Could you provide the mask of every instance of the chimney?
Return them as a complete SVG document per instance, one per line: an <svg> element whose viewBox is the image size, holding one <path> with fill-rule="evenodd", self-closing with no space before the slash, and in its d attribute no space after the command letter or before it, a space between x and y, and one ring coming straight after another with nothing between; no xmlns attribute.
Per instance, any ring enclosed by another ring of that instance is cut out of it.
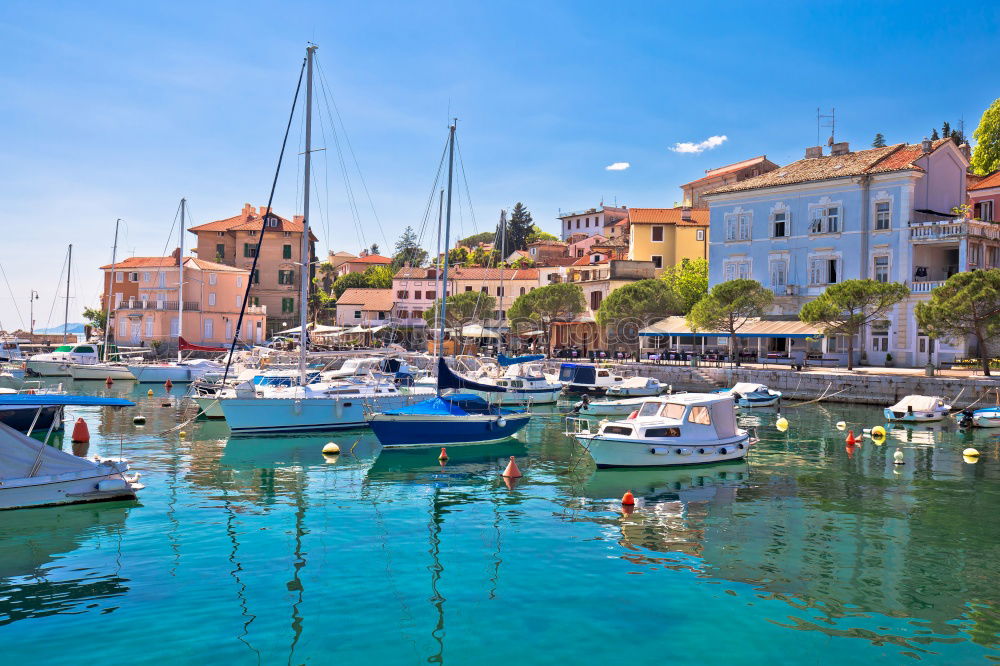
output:
<svg viewBox="0 0 1000 666"><path fill-rule="evenodd" d="M971 160L971 151L970 147L967 143L963 143L959 145L959 149L967 160Z"/></svg>
<svg viewBox="0 0 1000 666"><path fill-rule="evenodd" d="M302 215L294 215L292 220L296 223L300 223L300 224L304 222L304 216Z"/></svg>
<svg viewBox="0 0 1000 666"><path fill-rule="evenodd" d="M836 156L845 155L850 153L849 146L849 142L840 142L832 144L831 149L831 156Z"/></svg>
<svg viewBox="0 0 1000 666"><path fill-rule="evenodd" d="M681 208L681 219L684 221L691 221L692 217L691 210L691 206L685 206Z"/></svg>
<svg viewBox="0 0 1000 666"><path fill-rule="evenodd" d="M243 209L242 213L243 217L252 217L254 212L254 207L249 203L245 203Z"/></svg>
<svg viewBox="0 0 1000 666"><path fill-rule="evenodd" d="M362 249L359 254L360 257L367 257L369 253L367 249Z"/></svg>
<svg viewBox="0 0 1000 666"><path fill-rule="evenodd" d="M263 217L267 211L267 207L265 206L260 206L259 209L259 214L262 218Z"/></svg>
<svg viewBox="0 0 1000 666"><path fill-rule="evenodd" d="M931 140L925 137L923 140L921 145L923 154L930 153L932 148L932 144Z"/></svg>
<svg viewBox="0 0 1000 666"><path fill-rule="evenodd" d="M822 146L815 146L813 147L809 147L806 149L805 156L806 159L819 158L823 156L823 150Z"/></svg>

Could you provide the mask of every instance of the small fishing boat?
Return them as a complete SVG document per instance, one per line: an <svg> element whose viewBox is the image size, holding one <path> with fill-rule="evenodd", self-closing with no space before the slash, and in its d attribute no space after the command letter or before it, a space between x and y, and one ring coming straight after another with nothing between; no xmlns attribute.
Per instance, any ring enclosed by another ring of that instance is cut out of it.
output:
<svg viewBox="0 0 1000 666"><path fill-rule="evenodd" d="M138 475L127 476L128 463L123 460L81 458L50 446L47 442L52 430L50 426L44 442L0 423L0 510L121 499L133 499L142 487L138 482ZM0 409L31 404L38 410L48 407L62 408L67 405L134 407L132 402L120 399L89 396L21 395L0 395Z"/></svg>
<svg viewBox="0 0 1000 666"><path fill-rule="evenodd" d="M499 353L497 360L497 372L503 372L498 377L483 373L475 379L482 384L491 384L507 390L503 392L491 394L486 392L472 391L471 392L491 399L495 403L505 405L543 404L556 402L561 394L563 386L561 382L553 380L546 376L539 365L532 362L544 359L544 355L529 355L517 357L509 357Z"/></svg>
<svg viewBox="0 0 1000 666"><path fill-rule="evenodd" d="M192 359L180 360L173 362L139 364L129 365L128 369L140 383L165 383L168 379L172 383L182 383L193 382L210 374L221 373L226 366L217 362L205 359Z"/></svg>
<svg viewBox="0 0 1000 666"><path fill-rule="evenodd" d="M0 400L0 423L20 431L28 431L33 428L61 430L63 426L63 407L59 405L43 405L35 401L9 401L5 403ZM19 390L4 388L0 388L0 399L10 396L32 396L37 395L60 396L66 395L61 386L50 388L42 388L39 382L25 382Z"/></svg>
<svg viewBox="0 0 1000 666"><path fill-rule="evenodd" d="M976 410L966 409L956 414L955 417L961 427L1000 428L1000 406L996 406L977 409Z"/></svg>
<svg viewBox="0 0 1000 666"><path fill-rule="evenodd" d="M781 392L770 389L765 384L745 382L740 382L728 389L718 389L715 393L729 395L733 397L735 405L741 408L768 407L773 406L779 402L782 396Z"/></svg>
<svg viewBox="0 0 1000 666"><path fill-rule="evenodd" d="M658 381L640 377L628 377L614 372L609 368L591 364L573 363L564 363L560 365L559 381L563 383L563 393L571 395L589 394L594 395L616 395L620 397L647 395L658 395L664 388Z"/></svg>
<svg viewBox="0 0 1000 666"><path fill-rule="evenodd" d="M926 422L939 421L945 418L951 410L951 406L946 404L942 398L937 396L908 395L892 406L884 409L884 415L889 421L910 422Z"/></svg>
<svg viewBox="0 0 1000 666"><path fill-rule="evenodd" d="M743 459L756 441L747 431L737 428L733 397L721 394L686 393L668 397L647 399L634 416L624 420L602 422L595 433L590 430L590 423L583 419L567 417L567 435L574 437L590 455L598 467L656 467L701 464Z"/></svg>
<svg viewBox="0 0 1000 666"><path fill-rule="evenodd" d="M572 412L584 416L626 416L637 410L648 400L644 397L613 400L590 400L589 396L585 394L580 401L574 404Z"/></svg>
<svg viewBox="0 0 1000 666"><path fill-rule="evenodd" d="M654 378L633 377L627 378L622 382L609 387L606 391L607 397L632 397L655 396L665 391L668 387Z"/></svg>
<svg viewBox="0 0 1000 666"><path fill-rule="evenodd" d="M72 364L68 365L68 369L71 376L74 380L99 380L106 381L107 379L118 380L135 380L136 378L126 365L119 363L96 363L92 364Z"/></svg>

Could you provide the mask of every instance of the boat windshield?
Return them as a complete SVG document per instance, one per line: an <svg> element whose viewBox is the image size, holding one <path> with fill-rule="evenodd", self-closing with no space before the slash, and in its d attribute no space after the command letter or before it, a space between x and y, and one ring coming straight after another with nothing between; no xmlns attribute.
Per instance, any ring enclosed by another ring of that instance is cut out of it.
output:
<svg viewBox="0 0 1000 666"><path fill-rule="evenodd" d="M73 345L62 345L52 350L55 352L71 352L73 349Z"/></svg>
<svg viewBox="0 0 1000 666"><path fill-rule="evenodd" d="M655 416L660 408L660 403L655 401L652 401L643 403L637 416L640 417L644 417Z"/></svg>
<svg viewBox="0 0 1000 666"><path fill-rule="evenodd" d="M676 403L665 403L660 413L661 417L680 420L684 413L685 409L685 405Z"/></svg>

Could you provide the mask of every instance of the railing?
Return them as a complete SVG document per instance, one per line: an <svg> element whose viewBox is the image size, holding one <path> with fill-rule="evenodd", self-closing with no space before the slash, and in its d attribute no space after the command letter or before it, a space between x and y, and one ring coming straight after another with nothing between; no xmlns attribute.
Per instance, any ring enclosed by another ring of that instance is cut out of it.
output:
<svg viewBox="0 0 1000 666"><path fill-rule="evenodd" d="M966 236L978 237L993 240L1000 240L1000 225L972 220L961 220L956 219L925 222L910 222L910 239L914 242L948 240L956 240Z"/></svg>
<svg viewBox="0 0 1000 666"><path fill-rule="evenodd" d="M267 305L248 305L246 308L246 314L255 315L262 315L266 314ZM185 310L187 307L185 304Z"/></svg>
<svg viewBox="0 0 1000 666"><path fill-rule="evenodd" d="M155 310L176 311L178 308L178 302L174 301L151 301L131 300L122 302L114 309L121 310ZM189 311L196 311L200 310L200 303L196 302L190 302L184 301L184 310Z"/></svg>
<svg viewBox="0 0 1000 666"><path fill-rule="evenodd" d="M910 284L911 293L918 294L926 294L931 292L935 288L944 284L944 281L915 281Z"/></svg>

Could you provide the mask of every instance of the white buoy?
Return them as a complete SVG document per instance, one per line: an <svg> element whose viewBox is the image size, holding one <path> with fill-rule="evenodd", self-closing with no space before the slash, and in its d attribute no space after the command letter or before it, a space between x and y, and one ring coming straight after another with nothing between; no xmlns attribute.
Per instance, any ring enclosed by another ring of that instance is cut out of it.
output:
<svg viewBox="0 0 1000 666"><path fill-rule="evenodd" d="M338 444L332 441L325 444L321 452L325 455L336 455L340 454L341 450Z"/></svg>
<svg viewBox="0 0 1000 666"><path fill-rule="evenodd" d="M837 429L842 431L846 429L846 425L848 425L843 421L839 421L835 424Z"/></svg>
<svg viewBox="0 0 1000 666"><path fill-rule="evenodd" d="M963 456L973 457L977 457L981 454L977 449L969 447L963 450Z"/></svg>
<svg viewBox="0 0 1000 666"><path fill-rule="evenodd" d="M904 455L900 448L896 448L896 449L893 455L893 463L896 465L900 465L904 464Z"/></svg>

